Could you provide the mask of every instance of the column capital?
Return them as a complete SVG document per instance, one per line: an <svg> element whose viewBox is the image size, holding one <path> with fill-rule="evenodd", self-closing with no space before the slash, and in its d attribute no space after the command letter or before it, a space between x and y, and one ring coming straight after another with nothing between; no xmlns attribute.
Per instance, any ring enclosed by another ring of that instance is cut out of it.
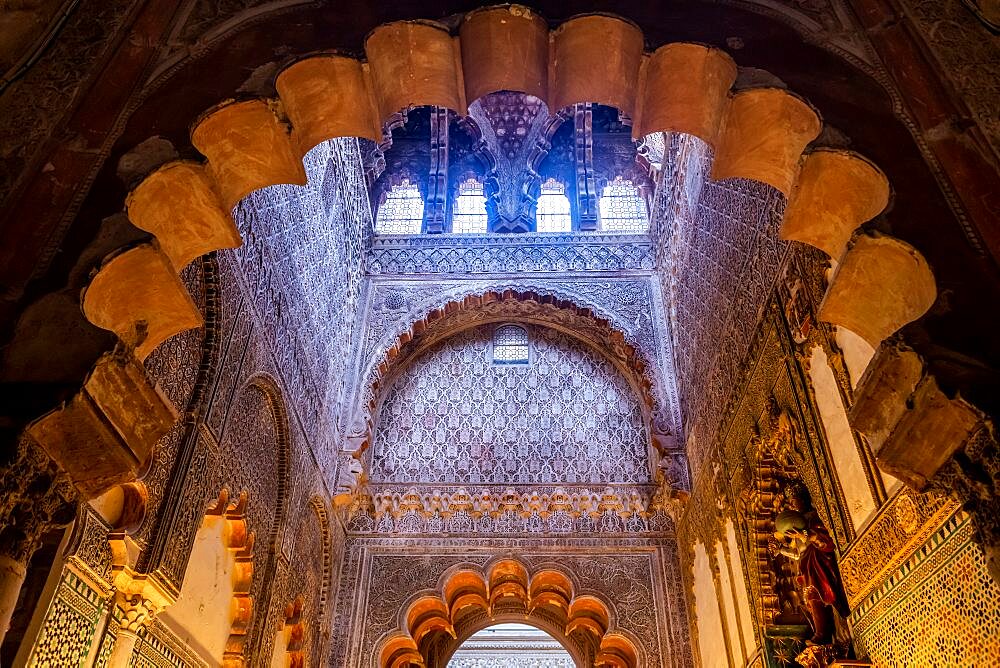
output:
<svg viewBox="0 0 1000 668"><path fill-rule="evenodd" d="M170 590L156 575L139 574L127 566L115 568L114 583L116 590L115 603L122 613L121 630L137 634L140 629L149 627L157 614L177 600Z"/></svg>
<svg viewBox="0 0 1000 668"><path fill-rule="evenodd" d="M25 564L37 548L43 536L49 531L69 524L75 516L77 495L68 478L44 452L29 439L23 438L19 441L16 458L0 472L0 553Z"/></svg>

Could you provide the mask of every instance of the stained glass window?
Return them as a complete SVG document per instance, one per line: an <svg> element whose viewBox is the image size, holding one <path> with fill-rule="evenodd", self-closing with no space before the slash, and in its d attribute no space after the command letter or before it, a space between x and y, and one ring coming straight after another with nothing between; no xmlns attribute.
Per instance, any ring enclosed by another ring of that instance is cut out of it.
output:
<svg viewBox="0 0 1000 668"><path fill-rule="evenodd" d="M378 210L375 223L376 234L421 234L424 202L417 186L405 179L390 189Z"/></svg>
<svg viewBox="0 0 1000 668"><path fill-rule="evenodd" d="M493 360L495 364L527 364L529 360L529 344L527 331L522 327L514 325L504 325L497 328L494 333L493 346Z"/></svg>
<svg viewBox="0 0 1000 668"><path fill-rule="evenodd" d="M551 178L541 184L540 195L537 202L536 215L536 227L538 232L567 232L571 230L570 202L565 193L565 185Z"/></svg>
<svg viewBox="0 0 1000 668"><path fill-rule="evenodd" d="M606 185L599 201L599 207L601 230L615 232L643 232L648 230L648 216L645 201L638 189L631 181L618 177Z"/></svg>
<svg viewBox="0 0 1000 668"><path fill-rule="evenodd" d="M452 215L452 232L457 233L465 233L470 234L487 232L487 215L485 205L486 201L483 189L483 184L474 178L470 178L459 184L458 195L455 200Z"/></svg>

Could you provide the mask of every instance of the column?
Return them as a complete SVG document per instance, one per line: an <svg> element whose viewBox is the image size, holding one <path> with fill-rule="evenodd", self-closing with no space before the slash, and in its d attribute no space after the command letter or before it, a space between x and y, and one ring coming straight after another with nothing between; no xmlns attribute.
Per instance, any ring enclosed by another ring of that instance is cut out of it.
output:
<svg viewBox="0 0 1000 668"><path fill-rule="evenodd" d="M119 592L116 596L116 605L121 612L122 620L109 658L108 667L113 668L128 668L131 662L140 631L148 627L158 610L156 606L148 599L139 594L130 594Z"/></svg>
<svg viewBox="0 0 1000 668"><path fill-rule="evenodd" d="M17 456L11 464L0 472L0 644L2 644L10 625L27 572L27 566L45 534L69 524L75 515L74 490L43 451L27 441L19 443Z"/></svg>
<svg viewBox="0 0 1000 668"><path fill-rule="evenodd" d="M18 601L19 594L27 573L27 561L5 554L0 554L0 644L2 644Z"/></svg>

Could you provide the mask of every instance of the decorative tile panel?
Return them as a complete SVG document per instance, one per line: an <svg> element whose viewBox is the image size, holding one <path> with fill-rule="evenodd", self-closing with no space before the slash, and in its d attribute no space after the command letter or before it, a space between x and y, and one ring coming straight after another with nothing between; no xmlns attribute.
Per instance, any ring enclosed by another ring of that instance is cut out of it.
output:
<svg viewBox="0 0 1000 668"><path fill-rule="evenodd" d="M69 569L64 569L61 580L47 612L41 631L26 665L39 667L58 666L82 666L94 641L95 630L107 606L107 601Z"/></svg>
<svg viewBox="0 0 1000 668"><path fill-rule="evenodd" d="M890 579L852 611L851 619L859 650L878 666L977 666L997 665L1000 659L1000 587L987 570L983 552L972 540L974 530L965 514L960 512L947 521Z"/></svg>

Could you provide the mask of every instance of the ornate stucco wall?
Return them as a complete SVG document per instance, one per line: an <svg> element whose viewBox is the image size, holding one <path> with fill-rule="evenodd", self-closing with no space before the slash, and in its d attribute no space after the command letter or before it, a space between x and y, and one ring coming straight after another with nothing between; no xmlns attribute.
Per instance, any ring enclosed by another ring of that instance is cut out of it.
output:
<svg viewBox="0 0 1000 668"><path fill-rule="evenodd" d="M531 572L551 565L571 574L576 591L598 595L612 605L617 628L633 636L641 648L645 666L691 666L692 656L683 624L678 624L685 614L672 538L663 540L542 538L523 538L514 543L509 539L474 540L451 536L434 539L414 539L402 544L396 539L355 537L347 541L340 601L334 625L339 635L334 643L329 665L364 668L375 665L377 644L401 624L401 612L418 594L436 589L445 574L463 566L482 567L513 551Z"/></svg>
<svg viewBox="0 0 1000 668"><path fill-rule="evenodd" d="M495 326L485 325L450 338L420 357L394 384L380 410L371 451L370 477L373 483L421 483L486 484L645 483L650 481L648 438L639 401L623 377L606 358L568 335L543 327L529 328L530 361L526 366L493 364L491 343Z"/></svg>
<svg viewBox="0 0 1000 668"><path fill-rule="evenodd" d="M781 433L792 449L784 471L804 482L820 519L833 536L845 591L852 610L849 621L858 653L876 665L974 665L1000 657L994 630L1000 622L996 584L989 575L982 549L973 542L974 529L955 502L937 493L918 494L905 487L893 486L874 466L867 444L857 433L832 432L830 410L849 411L853 398L851 375L836 332L808 320L816 305L813 286L822 285L824 268L811 255L793 247L778 272L758 330L749 337L747 353L710 442L695 448L693 494L677 527L694 646L711 650L700 665L769 665L767 656L792 659L803 647L792 632L767 621L767 598L795 569L768 577L769 547L748 529L766 519L758 513L752 493L760 478L758 457L762 447ZM753 618L749 629L737 607L742 584L747 587ZM700 620L697 610L713 592L719 608ZM821 411L816 392L839 397L840 401ZM720 621L725 643L702 643L701 634L717 634ZM832 374L834 387L815 385L815 378ZM845 456L856 457L861 469L842 467ZM737 553L730 548L729 524L736 528ZM743 564L742 573L734 577L733 564ZM775 420L772 405L780 408L780 419Z"/></svg>

